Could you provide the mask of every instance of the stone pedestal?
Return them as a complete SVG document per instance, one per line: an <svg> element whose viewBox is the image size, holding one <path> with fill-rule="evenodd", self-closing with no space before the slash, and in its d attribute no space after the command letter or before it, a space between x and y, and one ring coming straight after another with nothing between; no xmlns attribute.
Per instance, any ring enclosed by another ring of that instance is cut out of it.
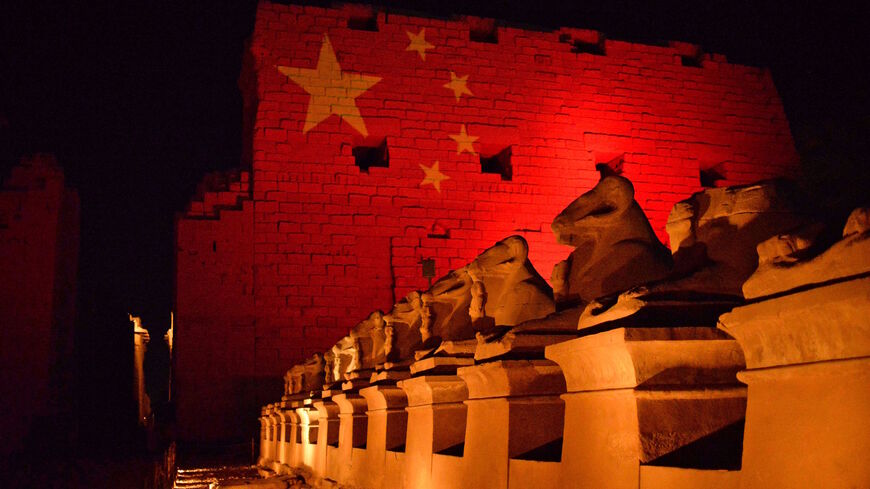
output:
<svg viewBox="0 0 870 489"><path fill-rule="evenodd" d="M367 414L368 418L366 452L366 468L363 481L365 487L378 488L402 488L402 466L396 463L404 458L408 414L405 409L407 405L407 398L403 390L395 386L374 385L358 391L367 401L368 409Z"/></svg>
<svg viewBox="0 0 870 489"><path fill-rule="evenodd" d="M318 423L319 413L317 409L309 405L296 408L295 412L299 420L298 434L295 447L294 467L300 467L313 470L315 461L315 456L318 438Z"/></svg>
<svg viewBox="0 0 870 489"><path fill-rule="evenodd" d="M508 358L543 359L545 346L566 341L575 338L577 334L577 322L582 311L577 308L570 308L549 315L545 317L529 321L513 327L503 334L491 333L488 339L485 334L479 337L473 356L477 362L486 362Z"/></svg>
<svg viewBox="0 0 870 489"><path fill-rule="evenodd" d="M407 431L404 464L404 487L408 489L413 488L434 488L432 465L433 454L462 446L465 439L466 416L467 408L463 401L467 399L467 389L463 380L457 376L449 375L415 377L402 381L397 385L406 393L408 405Z"/></svg>
<svg viewBox="0 0 870 489"><path fill-rule="evenodd" d="M461 367L470 366L474 364L474 358L446 356L433 356L416 361L410 368L410 372L414 375L455 374L456 370Z"/></svg>
<svg viewBox="0 0 870 489"><path fill-rule="evenodd" d="M560 365L566 381L564 438L562 447L561 486L581 488L638 488L640 465L652 461L740 421L745 415L745 389L736 382L736 372L743 367L743 357L737 343L711 328L653 328L635 329L621 328L546 347L546 356Z"/></svg>
<svg viewBox="0 0 870 489"><path fill-rule="evenodd" d="M741 483L743 488L813 487L817 488L870 487L870 470L866 462L870 457L870 312L870 279L865 276L774 297L739 308L721 318L720 327L737 339L746 355L746 369L737 377L749 387Z"/></svg>
<svg viewBox="0 0 870 489"><path fill-rule="evenodd" d="M264 466L267 461L269 424L268 421L268 415L264 406L261 410L261 414L258 419L260 426L259 449L259 454L257 462L257 466Z"/></svg>
<svg viewBox="0 0 870 489"><path fill-rule="evenodd" d="M280 442L280 425L281 419L277 412L278 408L278 404L269 404L265 410L264 420L266 428L266 438L261 448L262 455L260 465L269 470L274 470L272 465L276 462L278 454L278 445Z"/></svg>
<svg viewBox="0 0 870 489"><path fill-rule="evenodd" d="M296 446L298 442L298 436L299 418L293 406L295 403L288 403L282 402L276 412L279 418L276 439L276 455L271 467L273 471L279 474L287 473L290 467L295 467L297 463L297 453Z"/></svg>
<svg viewBox="0 0 870 489"><path fill-rule="evenodd" d="M509 476L509 459L556 441L562 436L564 408L563 402L558 396L565 391L564 379L558 366L549 360L515 360L494 362L459 369L457 373L465 382L468 389L466 434L461 471L440 470L433 466L433 472L446 479L442 482L446 487L507 488Z"/></svg>
<svg viewBox="0 0 870 489"><path fill-rule="evenodd" d="M380 370L376 371L370 376L370 384L383 383L389 383L394 384L399 381L409 378L411 374L407 369L398 369L394 370Z"/></svg>
<svg viewBox="0 0 870 489"><path fill-rule="evenodd" d="M337 456L338 460L337 467L337 472L328 473L329 477L339 483L354 486L361 485L360 480L364 470L368 420L366 415L367 405L366 399L354 392L345 392L331 397L339 408L339 435ZM330 469L334 468L330 463Z"/></svg>
<svg viewBox="0 0 870 489"><path fill-rule="evenodd" d="M327 478L329 474L337 472L337 455L340 425L339 414L339 406L329 398L323 398L314 402L313 406L317 410L318 416L317 444L315 450L313 468L314 472L318 477Z"/></svg>

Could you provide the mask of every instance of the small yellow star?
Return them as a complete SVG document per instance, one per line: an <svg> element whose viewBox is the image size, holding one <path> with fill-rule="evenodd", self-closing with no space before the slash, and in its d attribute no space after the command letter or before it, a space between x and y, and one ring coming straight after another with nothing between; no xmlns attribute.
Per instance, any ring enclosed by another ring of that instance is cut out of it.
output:
<svg viewBox="0 0 870 489"><path fill-rule="evenodd" d="M337 115L364 136L368 135L364 121L354 100L382 79L357 73L342 72L328 37L324 36L316 68L312 69L282 66L278 66L277 69L306 91L310 96L303 133L307 132L332 115Z"/></svg>
<svg viewBox="0 0 870 489"><path fill-rule="evenodd" d="M433 49L435 46L429 43L425 39L425 28L422 28L418 34L414 34L408 30L406 33L411 43L406 47L406 51L417 51L421 59L425 61L426 51L428 49Z"/></svg>
<svg viewBox="0 0 870 489"><path fill-rule="evenodd" d="M425 176L419 185L422 186L426 184L432 184L436 190L440 193L440 183L444 180L451 178L439 171L439 162L435 161L431 167L427 167L423 164L419 164L420 168L424 171Z"/></svg>
<svg viewBox="0 0 870 489"><path fill-rule="evenodd" d="M449 135L449 137L457 142L457 154L461 154L463 151L467 151L474 155L476 154L472 144L479 138L475 136L471 136L467 134L465 124L462 124L460 134L454 135Z"/></svg>
<svg viewBox="0 0 870 489"><path fill-rule="evenodd" d="M473 96L473 94L467 86L468 75L457 77L455 73L450 71L451 81L442 86L453 91L457 103L460 99L462 94Z"/></svg>

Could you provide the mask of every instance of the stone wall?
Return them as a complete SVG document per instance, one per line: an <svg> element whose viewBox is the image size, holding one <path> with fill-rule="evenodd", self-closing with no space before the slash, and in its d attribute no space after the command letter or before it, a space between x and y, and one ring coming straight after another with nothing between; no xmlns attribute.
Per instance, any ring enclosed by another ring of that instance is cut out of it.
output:
<svg viewBox="0 0 870 489"><path fill-rule="evenodd" d="M411 290L427 288L424 263L433 265L435 278L462 265L505 235L522 235L529 243L531 261L545 276L568 252L551 237L548 223L559 210L598 181L597 165L633 180L638 201L662 240L667 213L674 204L707 184L732 185L796 172L797 157L778 95L766 70L729 64L723 55L704 54L698 46L675 42L652 45L610 40L601 32L569 28L548 32L516 28L477 18L439 19L407 16L355 6L328 8L260 4L239 80L245 108L245 172L208 179L188 211L178 218L176 291L179 421L182 439L214 439L245 436L252 428L239 419L280 392L280 374L304 357L327 348L374 309L385 309Z"/></svg>
<svg viewBox="0 0 870 489"><path fill-rule="evenodd" d="M70 410L72 382L72 356L79 240L79 202L77 192L66 186L63 171L51 155L36 155L21 161L6 178L0 191L0 325L0 409L4 414L2 422L2 453L6 454L21 449L34 430L47 430L48 419ZM70 426L65 425L61 433L51 435L56 442L71 433Z"/></svg>
<svg viewBox="0 0 870 489"><path fill-rule="evenodd" d="M726 245L732 252L728 264L753 263L737 275L714 260L700 260L686 280L686 255L673 253L673 274L653 282L639 274L619 292L513 325L497 319L487 327L480 318L497 312L500 307L467 308L475 334L452 334L443 326L459 322L460 311L445 309L444 304L475 291L440 286L469 270L480 290L494 291L482 264L503 263L509 250L497 245L422 294L417 319L403 301L379 321L365 320L329 350L287 371L285 395L262 408L259 468L270 479L261 483L287 488L300 477L313 487L416 488L709 488L866 487L870 481L870 468L852 462L870 455L870 320L870 208L855 208L843 228L822 223L803 213L785 183L778 181L746 186L709 189L677 204L667 227L672 242L693 242L709 252ZM614 249L598 263L623 262L640 271L660 261L655 254L629 256ZM583 236L600 229L599 214L578 217L571 227ZM626 212L619 222L611 222L605 233L623 233L638 221ZM619 177L607 177L578 201L598 198ZM673 225L696 202L696 225L686 234L686 227ZM410 339L417 345L412 353L391 354ZM729 275L742 284L736 296L727 285ZM582 240L574 253L595 257ZM501 288L521 292L525 283L518 281ZM509 294L514 303L529 295Z"/></svg>

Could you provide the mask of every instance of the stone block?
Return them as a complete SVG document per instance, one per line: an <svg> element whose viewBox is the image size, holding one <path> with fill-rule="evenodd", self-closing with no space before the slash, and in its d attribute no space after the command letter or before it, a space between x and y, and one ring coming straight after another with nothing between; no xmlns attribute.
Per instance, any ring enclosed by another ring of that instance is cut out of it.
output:
<svg viewBox="0 0 870 489"><path fill-rule="evenodd" d="M740 421L745 414L745 390L737 383L735 374L743 365L742 353L735 341L710 328L621 328L580 338L548 347L545 355L560 365L565 376L567 391L562 397L565 403L565 416L561 471L561 484L584 488L638 488L640 465L651 462Z"/></svg>

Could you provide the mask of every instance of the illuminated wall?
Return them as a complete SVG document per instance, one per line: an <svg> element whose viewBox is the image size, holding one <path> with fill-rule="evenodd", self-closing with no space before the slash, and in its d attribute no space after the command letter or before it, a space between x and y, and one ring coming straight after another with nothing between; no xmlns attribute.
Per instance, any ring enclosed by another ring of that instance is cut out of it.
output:
<svg viewBox="0 0 870 489"><path fill-rule="evenodd" d="M61 421L62 433L51 433L51 439L38 439L49 431L49 420L70 412L72 397L72 356L79 240L79 202L77 192L66 186L63 172L51 155L37 155L23 161L6 177L0 190L0 410L3 414L0 420L0 453L5 454L21 449L26 443L55 443L70 435L70 425L76 422L68 415Z"/></svg>
<svg viewBox="0 0 870 489"><path fill-rule="evenodd" d="M778 95L767 70L729 64L724 56L704 54L699 47L683 43L641 44L611 40L596 31L564 28L550 33L502 26L483 18L447 20L396 15L353 6L330 9L261 3L239 82L245 104L245 172L209 176L177 226L177 386L182 439L215 439L254 433L257 407L278 396L282 371L305 356L327 348L375 308L386 309L411 290L428 287L421 261L434 259L435 277L464 264L505 235L520 234L530 242L530 259L544 277L571 251L556 243L548 225L559 211L598 181L597 164L631 179L638 199L662 240L666 216L673 204L706 185L733 185L796 172L797 157Z"/></svg>

